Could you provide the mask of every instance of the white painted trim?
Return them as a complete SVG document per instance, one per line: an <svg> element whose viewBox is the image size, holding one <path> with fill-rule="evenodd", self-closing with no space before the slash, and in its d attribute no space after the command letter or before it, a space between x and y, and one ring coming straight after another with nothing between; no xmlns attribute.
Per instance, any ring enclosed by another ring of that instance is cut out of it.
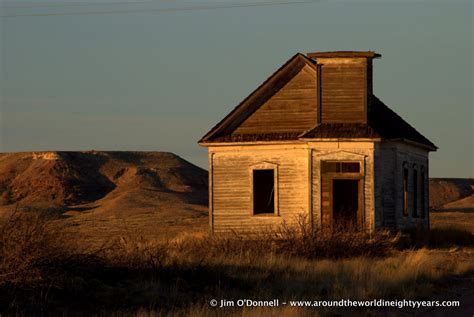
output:
<svg viewBox="0 0 474 317"><path fill-rule="evenodd" d="M324 161L328 160L328 156L330 161L331 160L330 157L334 157L334 160L343 162L345 160L342 160L338 159L336 155L343 154L347 155L349 161L353 160L353 159L349 157L356 157L358 161L359 160L360 160L367 156L368 155L353 152L344 150L337 150L335 151L323 154L319 154L319 157L324 157Z"/></svg>
<svg viewBox="0 0 474 317"><path fill-rule="evenodd" d="M214 210L213 197L214 193L213 182L213 161L214 153L209 152L208 155L208 180L209 184L208 185L209 191L208 195L209 203L209 222L210 232L214 234Z"/></svg>

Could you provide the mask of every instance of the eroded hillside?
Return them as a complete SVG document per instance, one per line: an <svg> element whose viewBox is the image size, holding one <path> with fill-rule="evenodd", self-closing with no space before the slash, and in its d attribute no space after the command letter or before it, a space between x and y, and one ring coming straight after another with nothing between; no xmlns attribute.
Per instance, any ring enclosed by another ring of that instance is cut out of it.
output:
<svg viewBox="0 0 474 317"><path fill-rule="evenodd" d="M114 152L90 151L88 152L37 152L0 154L0 210L4 212L15 210L46 210L53 211L92 239L106 239L119 231L132 231L145 235L157 235L164 234L171 230L176 232L181 231L205 230L207 219L207 171L200 168L171 153L159 152Z"/></svg>

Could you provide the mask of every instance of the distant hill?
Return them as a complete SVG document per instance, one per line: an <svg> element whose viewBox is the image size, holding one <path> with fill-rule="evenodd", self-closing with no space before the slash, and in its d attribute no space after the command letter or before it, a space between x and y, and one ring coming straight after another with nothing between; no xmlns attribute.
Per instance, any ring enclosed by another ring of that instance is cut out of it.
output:
<svg viewBox="0 0 474 317"><path fill-rule="evenodd" d="M474 194L474 179L470 178L431 178L429 183L430 203L430 208L436 209L440 209L445 205L452 202L468 197Z"/></svg>
<svg viewBox="0 0 474 317"><path fill-rule="evenodd" d="M0 154L0 211L10 211L16 208L23 210L52 210L65 217L74 225L93 236L110 234L114 231L129 229L138 230L140 234L154 234L167 230L168 225L177 225L177 228L188 224L191 229L205 230L207 222L207 205L208 201L207 172L172 153L160 152L117 152L90 151L86 152L40 152L6 153Z"/></svg>
<svg viewBox="0 0 474 317"><path fill-rule="evenodd" d="M139 190L163 193L174 193L179 196L187 195L186 201L193 200L198 203L205 204L207 195L207 172L200 168L171 153L159 152L111 152L92 151L88 152L37 152L0 154L0 205L14 204L38 206L64 207L92 202L110 196L115 197Z"/></svg>

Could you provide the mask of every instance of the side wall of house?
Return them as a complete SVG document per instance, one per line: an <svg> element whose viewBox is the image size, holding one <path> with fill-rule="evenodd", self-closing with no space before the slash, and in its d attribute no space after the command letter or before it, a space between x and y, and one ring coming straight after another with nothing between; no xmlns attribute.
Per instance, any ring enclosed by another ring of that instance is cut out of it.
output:
<svg viewBox="0 0 474 317"><path fill-rule="evenodd" d="M210 189L210 218L211 229L215 232L235 231L239 232L256 231L273 226L282 224L283 221L291 223L297 220L299 214L308 214L309 206L309 153L306 144L259 145L233 146L233 145L209 147ZM274 168L276 174L275 191L275 196L277 211L275 215L253 215L252 188L253 188L252 177L253 170L260 168Z"/></svg>
<svg viewBox="0 0 474 317"><path fill-rule="evenodd" d="M397 156L397 145L381 142L376 144L374 152L375 156L374 176L375 184L375 203L377 211L377 222L382 226L390 228L397 228L396 217L397 199L395 190L401 186L401 179L396 178Z"/></svg>
<svg viewBox="0 0 474 317"><path fill-rule="evenodd" d="M363 184L362 196L363 206L361 206L363 214L363 227L369 230L373 230L381 224L375 223L374 186L374 141L368 141L348 142L340 141L323 141L319 142L309 142L312 160L312 193L311 197L312 201L313 220L316 227L321 227L323 223L323 211L328 206L324 206L330 198L321 195L323 188L321 170L321 161L357 161L361 163L361 180Z"/></svg>
<svg viewBox="0 0 474 317"><path fill-rule="evenodd" d="M385 226L391 228L403 229L416 226L423 227L429 227L428 192L429 176L428 151L422 148L401 142L383 142L376 145L375 152L376 159L375 170L375 178L376 188L375 193L376 199L375 203L380 213L380 222ZM406 168L408 172L408 187L407 193L408 207L407 209L408 215L404 215L404 169ZM416 212L414 213L415 204L414 200L416 197ZM414 182L415 177L416 172L416 188ZM422 174L424 177L422 185Z"/></svg>

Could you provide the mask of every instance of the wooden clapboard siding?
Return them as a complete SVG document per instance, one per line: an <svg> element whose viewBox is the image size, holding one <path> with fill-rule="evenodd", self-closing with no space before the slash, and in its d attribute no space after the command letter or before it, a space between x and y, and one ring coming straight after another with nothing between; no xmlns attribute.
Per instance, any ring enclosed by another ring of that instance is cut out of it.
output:
<svg viewBox="0 0 474 317"><path fill-rule="evenodd" d="M392 146L387 146L384 142L377 145L375 160L376 164L375 173L376 190L375 201L376 206L381 210L380 219L375 219L380 221L383 226L391 228L396 228L396 216L395 212L396 208L396 199L395 190L399 183L395 181L395 173L397 162L397 157L396 148Z"/></svg>
<svg viewBox="0 0 474 317"><path fill-rule="evenodd" d="M366 103L367 99L367 64L358 62L356 63L335 63L323 64L321 68L321 123L345 123L352 122L367 123L367 117Z"/></svg>
<svg viewBox="0 0 474 317"><path fill-rule="evenodd" d="M286 145L277 146L263 146L235 147L233 151L231 147L216 147L209 150L213 153L212 168L213 190L213 204L212 208L214 223L214 232L219 232L232 230L242 232L259 230L267 226L281 225L283 221L290 223L295 222L299 214L308 214L308 149L304 146L290 148ZM278 205L278 215L252 215L252 168L260 164L275 164L278 181L276 185Z"/></svg>
<svg viewBox="0 0 474 317"><path fill-rule="evenodd" d="M414 218L410 212L408 217L402 215L402 189L401 185L402 169L402 162L406 161L409 166L417 166L419 172L423 166L426 183L428 179L428 150L411 145L401 141L382 142L364 141L355 142L345 141L305 141L292 144L227 145L210 147L212 162L211 175L212 183L212 221L214 232L236 231L243 232L251 232L274 226L281 225L283 221L290 224L295 223L298 215L310 215L316 228L332 223L331 196L332 177L325 178L321 173L321 161L358 161L361 165L360 186L362 227L371 230L382 227L407 228L415 225L429 226L429 214L424 218ZM277 198L279 215L252 216L252 188L251 175L252 167L261 163L277 166ZM425 183L425 205L428 200ZM410 169L409 178L413 180L413 173ZM409 184L409 192L412 192L413 184ZM418 199L423 195L419 192ZM410 210L413 203L409 202Z"/></svg>
<svg viewBox="0 0 474 317"><path fill-rule="evenodd" d="M281 88L236 128L233 132L234 134L251 133L269 133L292 132L302 132L314 126L317 119L316 94L316 70L312 67L308 65L304 65L296 75L292 78Z"/></svg>

